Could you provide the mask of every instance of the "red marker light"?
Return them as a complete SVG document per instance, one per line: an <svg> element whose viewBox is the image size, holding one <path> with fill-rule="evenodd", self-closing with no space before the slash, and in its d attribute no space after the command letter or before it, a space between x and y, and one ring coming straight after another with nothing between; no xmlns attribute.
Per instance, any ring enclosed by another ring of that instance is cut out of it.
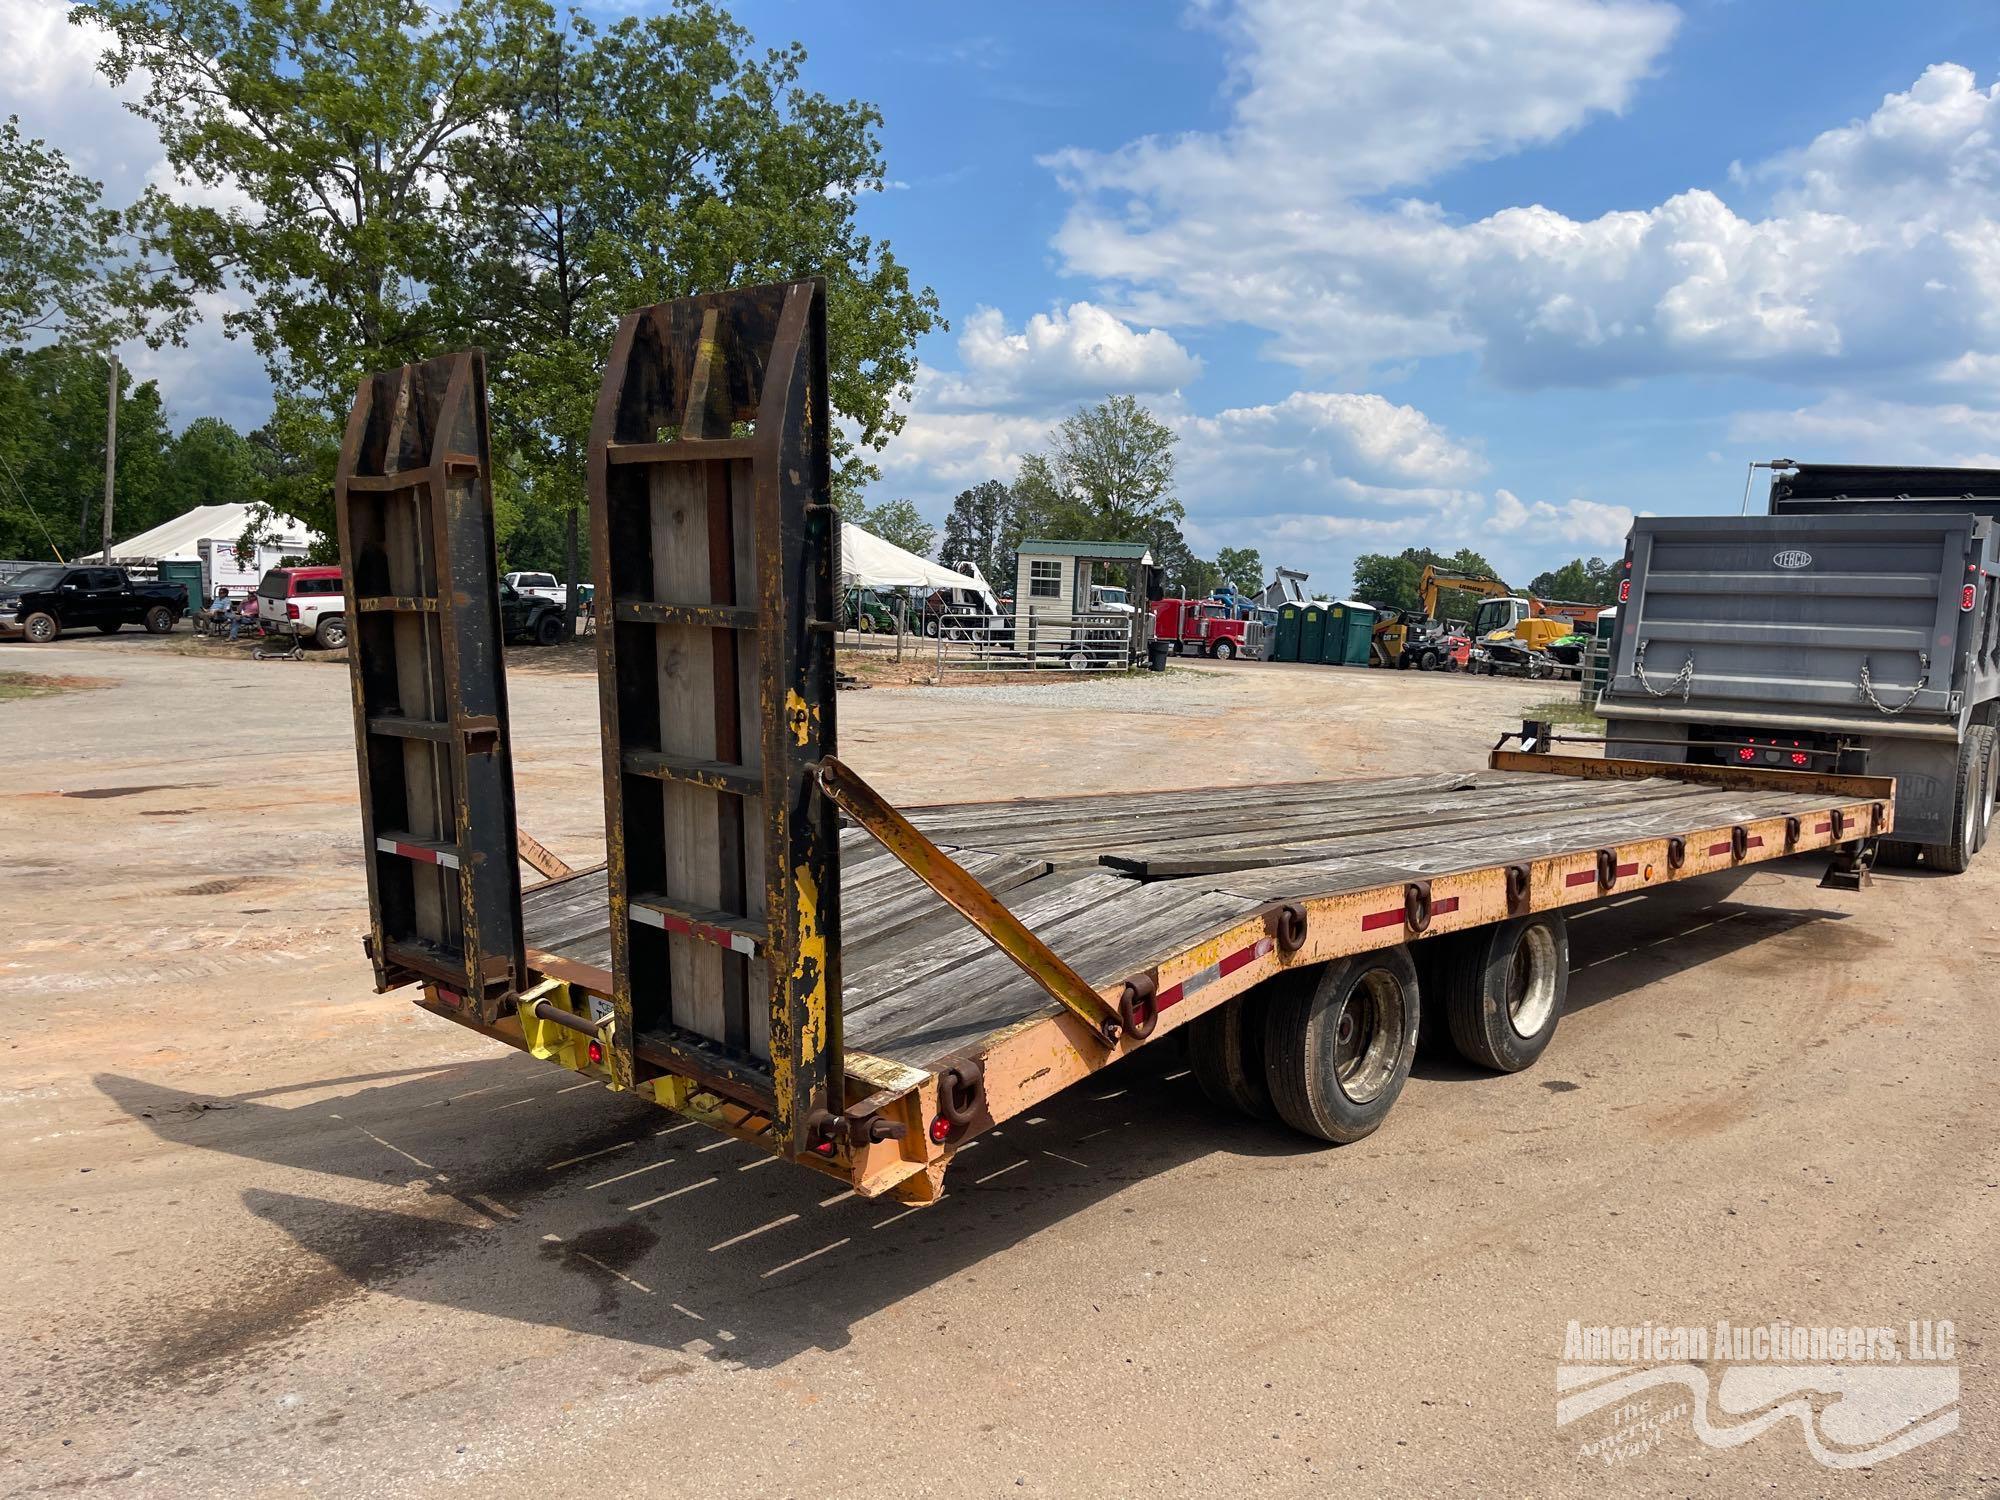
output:
<svg viewBox="0 0 2000 1500"><path fill-rule="evenodd" d="M1756 753L1753 746L1746 746L1739 748L1737 753L1739 760L1747 762L1753 760Z"/></svg>
<svg viewBox="0 0 2000 1500"><path fill-rule="evenodd" d="M603 1047L599 1041L592 1039L587 1043L587 1054L591 1064L601 1064L604 1056Z"/></svg>
<svg viewBox="0 0 2000 1500"><path fill-rule="evenodd" d="M951 1135L952 1127L949 1120L941 1115L933 1120L929 1128L929 1134L932 1141L937 1144L944 1144Z"/></svg>
<svg viewBox="0 0 2000 1500"><path fill-rule="evenodd" d="M1968 584L1963 587L1961 597L1961 607L1962 611L1970 612L1974 609L1976 597L1976 585Z"/></svg>
<svg viewBox="0 0 2000 1500"><path fill-rule="evenodd" d="M1809 764L1809 755L1802 751L1794 751L1790 758L1793 765L1803 767Z"/></svg>

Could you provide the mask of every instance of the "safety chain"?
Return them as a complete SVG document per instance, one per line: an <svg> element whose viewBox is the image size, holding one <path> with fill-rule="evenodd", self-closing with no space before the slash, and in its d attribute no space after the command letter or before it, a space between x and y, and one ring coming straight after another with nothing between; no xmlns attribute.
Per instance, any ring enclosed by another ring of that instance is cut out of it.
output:
<svg viewBox="0 0 2000 1500"><path fill-rule="evenodd" d="M1643 663L1648 642L1641 640L1637 647L1634 663L1634 674L1642 687L1654 699L1670 696L1678 688L1681 699L1685 705L1690 696L1695 657L1690 652L1677 674L1664 688L1655 688L1647 677Z"/></svg>
<svg viewBox="0 0 2000 1500"><path fill-rule="evenodd" d="M1882 703L1873 690L1868 657L1864 656L1859 675L1859 690L1864 699L1885 716L1895 716L1907 710L1928 685L1930 660L1927 652L1919 651L1920 675L1907 697L1900 703L1892 707Z"/></svg>

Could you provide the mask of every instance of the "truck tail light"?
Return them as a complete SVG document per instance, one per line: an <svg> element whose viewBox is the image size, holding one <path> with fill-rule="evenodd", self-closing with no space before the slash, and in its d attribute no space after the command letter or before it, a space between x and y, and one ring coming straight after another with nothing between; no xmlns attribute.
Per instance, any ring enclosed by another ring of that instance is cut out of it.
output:
<svg viewBox="0 0 2000 1500"><path fill-rule="evenodd" d="M1621 604L1628 603L1630 597L1631 581L1628 577L1620 580L1618 591L1618 599Z"/></svg>
<svg viewBox="0 0 2000 1500"><path fill-rule="evenodd" d="M287 618L295 620L301 618L300 609L297 603L288 603L286 607L287 611Z"/></svg>
<svg viewBox="0 0 2000 1500"><path fill-rule="evenodd" d="M1961 594L1961 611L1970 612L1975 608L1976 594L1976 585L1969 583L1963 586Z"/></svg>

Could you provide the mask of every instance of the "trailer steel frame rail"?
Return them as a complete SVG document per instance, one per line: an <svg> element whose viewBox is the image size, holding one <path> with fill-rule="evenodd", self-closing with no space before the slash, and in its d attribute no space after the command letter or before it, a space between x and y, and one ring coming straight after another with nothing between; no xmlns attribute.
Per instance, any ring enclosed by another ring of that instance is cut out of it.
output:
<svg viewBox="0 0 2000 1500"><path fill-rule="evenodd" d="M355 640L356 723L378 987L420 982L424 1009L847 1182L859 1194L933 1200L956 1153L983 1132L1284 973L1814 850L1864 874L1871 842L1894 829L1894 780L1880 776L1573 757L1548 752L1546 726L1523 726L1521 751L1495 747L1483 773L897 809L837 758L832 640L836 518L829 502L824 287L804 282L687 299L632 313L621 325L599 400L590 471L609 862L574 874L514 827L480 358L462 354L365 381L349 426L338 493ZM431 927L412 936L411 869L438 877ZM521 897L515 851L555 877Z"/></svg>

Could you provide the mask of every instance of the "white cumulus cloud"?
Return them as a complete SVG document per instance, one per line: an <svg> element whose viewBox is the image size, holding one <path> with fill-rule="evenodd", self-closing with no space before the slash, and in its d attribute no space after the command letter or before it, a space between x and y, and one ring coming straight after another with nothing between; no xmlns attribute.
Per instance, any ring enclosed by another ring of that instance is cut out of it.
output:
<svg viewBox="0 0 2000 1500"><path fill-rule="evenodd" d="M1508 4L1404 6L1381 0L1241 0L1220 19L1235 79L1229 124L1217 131L1143 138L1112 152L1065 151L1048 159L1073 201L1054 243L1070 271L1093 279L1136 315L1172 327L1242 323L1263 331L1273 357L1356 384L1382 364L1474 351L1490 376L1515 387L1578 385L1676 372L1754 371L1843 382L1944 367L1968 354L2000 353L2000 90L1957 64L1938 64L1871 112L1770 160L1726 172L1729 195L1696 185L1665 200L1581 219L1529 203L1466 222L1412 194L1450 168L1545 143L1623 108L1660 62L1676 25L1670 7L1624 0L1511 0Z"/></svg>
<svg viewBox="0 0 2000 1500"><path fill-rule="evenodd" d="M1201 362L1162 329L1136 329L1112 313L1090 302L1083 301L1029 317L1018 331L1009 328L1001 311L980 307L966 320L957 347L962 373L940 378L931 394L932 406L957 409L1039 406L1118 393L1155 394L1175 391L1200 374Z"/></svg>

